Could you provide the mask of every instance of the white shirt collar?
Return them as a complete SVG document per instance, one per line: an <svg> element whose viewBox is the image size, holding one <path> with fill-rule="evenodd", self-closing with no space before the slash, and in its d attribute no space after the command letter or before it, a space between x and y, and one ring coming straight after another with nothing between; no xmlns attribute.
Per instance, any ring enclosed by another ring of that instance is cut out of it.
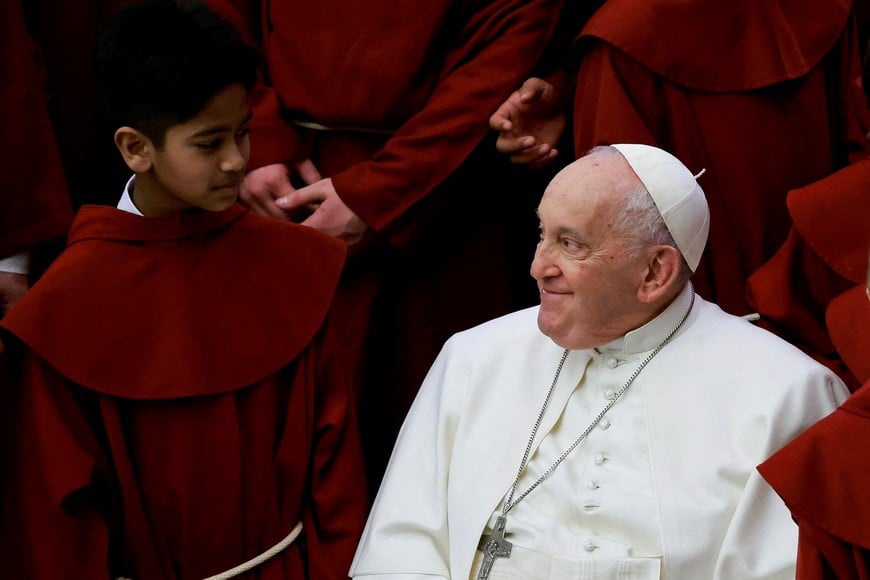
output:
<svg viewBox="0 0 870 580"><path fill-rule="evenodd" d="M595 348L598 352L615 351L627 354L635 354L651 350L656 347L679 322L689 306L694 289L691 283L687 283L677 297L667 306L665 310L653 319L642 326L629 332L623 337Z"/></svg>
<svg viewBox="0 0 870 580"><path fill-rule="evenodd" d="M121 197L116 207L120 210L144 217L142 213L138 209L133 202L132 197L130 193L136 177L135 174L128 180Z"/></svg>

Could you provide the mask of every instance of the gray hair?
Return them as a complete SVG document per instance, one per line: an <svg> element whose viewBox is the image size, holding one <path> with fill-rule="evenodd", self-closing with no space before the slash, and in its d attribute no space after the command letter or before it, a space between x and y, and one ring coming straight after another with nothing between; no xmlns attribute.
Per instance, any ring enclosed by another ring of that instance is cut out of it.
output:
<svg viewBox="0 0 870 580"><path fill-rule="evenodd" d="M666 225L654 201L646 187L641 182L638 186L632 188L625 192L625 202L613 225L613 230L625 236L629 244L637 248L655 245L665 245L675 248L681 257L681 264L680 277L690 278L692 272ZM588 153L605 156L613 156L623 159L621 153L616 149L610 146L596 146Z"/></svg>

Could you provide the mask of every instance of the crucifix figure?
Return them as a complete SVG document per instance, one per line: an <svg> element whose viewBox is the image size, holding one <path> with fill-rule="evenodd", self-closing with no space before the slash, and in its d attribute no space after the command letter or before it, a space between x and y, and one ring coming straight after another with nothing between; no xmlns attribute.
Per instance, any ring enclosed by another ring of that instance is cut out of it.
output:
<svg viewBox="0 0 870 580"><path fill-rule="evenodd" d="M492 533L481 538L478 548L483 553L484 558L477 580L487 580L495 559L501 557L509 557L512 549L512 544L508 541L504 539L504 535L506 519L505 515L501 515L497 519Z"/></svg>

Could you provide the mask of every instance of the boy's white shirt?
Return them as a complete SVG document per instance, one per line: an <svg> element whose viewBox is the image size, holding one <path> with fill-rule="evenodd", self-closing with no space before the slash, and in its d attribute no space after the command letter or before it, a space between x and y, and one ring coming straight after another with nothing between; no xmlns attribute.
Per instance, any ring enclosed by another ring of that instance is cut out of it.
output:
<svg viewBox="0 0 870 580"><path fill-rule="evenodd" d="M0 272L2 272L25 275L29 273L29 266L30 256L29 252L24 252L1 259L0 260Z"/></svg>
<svg viewBox="0 0 870 580"><path fill-rule="evenodd" d="M135 175L132 175L128 181L125 187L121 197L116 207L120 210L144 217L142 213L138 209L133 202L130 193L131 188L135 180Z"/></svg>

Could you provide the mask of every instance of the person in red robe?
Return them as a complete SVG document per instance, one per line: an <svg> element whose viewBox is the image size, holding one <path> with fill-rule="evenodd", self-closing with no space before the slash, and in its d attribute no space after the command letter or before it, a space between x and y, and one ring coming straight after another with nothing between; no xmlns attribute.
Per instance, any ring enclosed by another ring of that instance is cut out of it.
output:
<svg viewBox="0 0 870 580"><path fill-rule="evenodd" d="M584 25L575 44L578 67L572 112L575 155L580 155L594 145L628 141L656 145L681 158L695 172L706 171L701 180L709 199L712 225L706 254L694 279L699 293L733 314L749 314L745 284L750 275L770 258L785 241L791 225L785 203L786 192L823 178L850 163L868 156L868 145L861 127L868 110L863 98L856 98L861 63L852 0L834 0L824 3L765 2L687 2L683 0L607 0ZM514 96L491 122L502 133L502 150L536 160L546 144L528 132L530 114ZM534 101L538 112L552 106L553 98Z"/></svg>
<svg viewBox="0 0 870 580"><path fill-rule="evenodd" d="M758 467L760 473L782 497L799 527L797 580L858 580L870 577L870 478L865 459L870 442L870 271L870 232L867 228L867 185L870 181L870 162L864 162L833 175L826 187L813 186L790 193L788 200L796 225L787 245L749 281L765 283L758 287L767 290L759 305L772 308L778 297L778 321L789 321L793 330L828 350L825 354L839 362L852 387L863 384L838 410L821 420ZM791 290L775 292L770 284L774 280L788 284ZM819 308L826 323L823 329L816 326Z"/></svg>
<svg viewBox="0 0 870 580"><path fill-rule="evenodd" d="M864 283L870 239L868 186L870 182L870 159L849 166L824 179L788 193L787 206L794 224L786 243L773 257L750 277L748 284L750 301L760 316L759 324L791 342L836 372L854 393L870 375L870 343L858 344L846 339L836 345L832 322L842 324L840 316L832 318L838 303L848 293L860 293ZM866 322L867 309L856 310L852 320L857 326L863 313ZM851 363L847 365L843 355L851 356Z"/></svg>
<svg viewBox="0 0 870 580"><path fill-rule="evenodd" d="M48 96L48 106L68 190L74 209L93 203L115 205L117 191L121 189L129 176L128 171L111 142L114 129L101 115L97 102L97 92L92 60L93 45L99 24L129 1L123 0L77 0L73 2L58 2L54 0L19 0L23 6L27 23L34 41L39 48L45 75L45 91Z"/></svg>
<svg viewBox="0 0 870 580"><path fill-rule="evenodd" d="M835 173L825 179L788 193L787 205L794 224L785 245L749 279L749 299L761 316L759 323L794 343L837 372L854 393L844 404L760 465L757 469L785 501L799 527L797 580L858 580L870 577L870 478L863 459L870 444L870 262L870 231L867 220L870 161L861 161ZM864 80L870 79L870 60L865 60ZM870 85L864 84L865 95L870 99Z"/></svg>
<svg viewBox="0 0 870 580"><path fill-rule="evenodd" d="M0 143L0 170L4 178L0 182L0 317L23 296L29 285L30 261L32 252L39 247L54 240L63 238L72 220L72 207L47 107L43 70L40 63L40 55L26 27L21 5L18 0L11 0L0 5L0 20L3 24L5 34L0 35L0 51L5 56L0 61Z"/></svg>
<svg viewBox="0 0 870 580"><path fill-rule="evenodd" d="M758 467L760 473L780 495L790 509L799 529L796 580L861 580L870 577L870 513L867 508L870 485L865 459L870 439L870 380L833 413L816 424Z"/></svg>
<svg viewBox="0 0 870 580"><path fill-rule="evenodd" d="M346 322L346 348L358 352L364 442L373 484L378 484L401 422L426 372L446 339L455 332L533 302L537 293L524 265L534 248L534 209L547 177L526 178L495 153L487 119L520 80L533 73L556 27L562 0L492 0L470 3L453 0L347 2L343 0L270 2L263 0L209 0L210 4L228 16L265 55L264 82L257 87L251 136L253 151L241 197L256 211L281 219L292 219L348 241L351 255L337 298L336 316Z"/></svg>
<svg viewBox="0 0 870 580"><path fill-rule="evenodd" d="M181 7L172 0L156 0L132 5L109 22L99 38L97 57L102 99L117 124L115 143L133 175L117 207L85 206L77 213L65 250L0 325L7 334L19 388L10 435L0 521L0 556L6 578L130 578L193 579L236 574L265 579L344 579L362 529L368 501L354 405L341 342L328 313L347 253L343 243L312 229L259 216L236 203L250 148L247 127L251 113L246 101L256 74L256 56L229 25L204 7Z"/></svg>

